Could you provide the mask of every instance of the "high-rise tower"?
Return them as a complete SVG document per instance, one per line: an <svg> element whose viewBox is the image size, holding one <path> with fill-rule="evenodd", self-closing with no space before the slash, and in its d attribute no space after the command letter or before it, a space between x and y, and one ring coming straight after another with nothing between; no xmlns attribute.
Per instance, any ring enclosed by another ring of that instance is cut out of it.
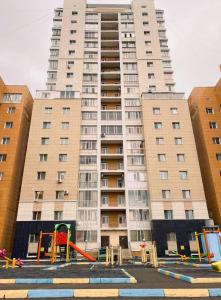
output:
<svg viewBox="0 0 221 300"><path fill-rule="evenodd" d="M193 237L191 233L201 227L208 216L187 104L182 95L174 93L174 82L163 14L162 10L155 9L153 0L135 0L129 5L89 5L85 1L65 0L63 8L56 9L52 34L47 85L47 91L39 92L35 104L29 146L18 215L18 223L26 222L26 228L31 228L27 233L29 237L29 249L35 249L40 220L44 222L44 227L58 219L67 221L76 220L76 235L77 243L89 249L110 245L120 245L135 252L139 250L140 243L144 238L146 241L157 240L159 254L165 254L165 250L170 250L185 245L188 251Z"/></svg>

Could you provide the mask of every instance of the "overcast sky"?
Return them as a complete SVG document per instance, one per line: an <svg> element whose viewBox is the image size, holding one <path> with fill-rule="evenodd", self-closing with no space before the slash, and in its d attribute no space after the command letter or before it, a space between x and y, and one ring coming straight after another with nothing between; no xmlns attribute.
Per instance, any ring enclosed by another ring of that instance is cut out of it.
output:
<svg viewBox="0 0 221 300"><path fill-rule="evenodd" d="M194 86L214 85L220 77L219 65L221 64L221 0L155 0L156 7L165 10L165 15L167 31L173 64L174 74L176 84L176 90L180 92L187 92L187 97ZM53 12L54 8L63 5L63 0L0 0L0 74L7 84L27 84L34 96L36 89L45 89L46 74L48 62ZM128 3L131 1L123 0L90 0L89 3Z"/></svg>

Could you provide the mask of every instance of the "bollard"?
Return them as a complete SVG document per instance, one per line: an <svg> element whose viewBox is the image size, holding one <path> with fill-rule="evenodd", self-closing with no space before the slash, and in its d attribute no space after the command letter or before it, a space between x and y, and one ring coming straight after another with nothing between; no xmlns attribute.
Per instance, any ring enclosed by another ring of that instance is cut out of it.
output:
<svg viewBox="0 0 221 300"><path fill-rule="evenodd" d="M112 246L110 250L111 256L111 264L113 267L114 263L114 250Z"/></svg>
<svg viewBox="0 0 221 300"><path fill-rule="evenodd" d="M8 269L9 267L9 262L10 261L6 260L5 269Z"/></svg>
<svg viewBox="0 0 221 300"><path fill-rule="evenodd" d="M12 267L14 270L15 266L16 260L14 257L12 260Z"/></svg>
<svg viewBox="0 0 221 300"><path fill-rule="evenodd" d="M119 266L122 266L122 248L120 245L119 249L118 262Z"/></svg>
<svg viewBox="0 0 221 300"><path fill-rule="evenodd" d="M109 250L107 246L106 248L106 266L110 265L109 264Z"/></svg>

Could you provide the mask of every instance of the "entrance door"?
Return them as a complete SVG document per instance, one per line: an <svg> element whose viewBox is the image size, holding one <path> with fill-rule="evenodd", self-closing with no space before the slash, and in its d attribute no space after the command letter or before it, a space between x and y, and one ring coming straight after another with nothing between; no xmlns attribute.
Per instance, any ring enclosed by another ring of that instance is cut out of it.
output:
<svg viewBox="0 0 221 300"><path fill-rule="evenodd" d="M119 244L122 248L123 249L127 249L128 247L128 237L126 236L119 236Z"/></svg>
<svg viewBox="0 0 221 300"><path fill-rule="evenodd" d="M110 243L110 239L109 236L101 236L101 247L109 247Z"/></svg>

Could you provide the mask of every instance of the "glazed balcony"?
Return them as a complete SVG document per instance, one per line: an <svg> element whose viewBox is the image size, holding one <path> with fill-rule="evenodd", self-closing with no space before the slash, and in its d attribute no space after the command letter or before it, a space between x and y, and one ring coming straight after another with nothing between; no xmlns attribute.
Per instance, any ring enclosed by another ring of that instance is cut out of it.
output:
<svg viewBox="0 0 221 300"><path fill-rule="evenodd" d="M101 31L118 31L118 21L102 21L101 24Z"/></svg>

